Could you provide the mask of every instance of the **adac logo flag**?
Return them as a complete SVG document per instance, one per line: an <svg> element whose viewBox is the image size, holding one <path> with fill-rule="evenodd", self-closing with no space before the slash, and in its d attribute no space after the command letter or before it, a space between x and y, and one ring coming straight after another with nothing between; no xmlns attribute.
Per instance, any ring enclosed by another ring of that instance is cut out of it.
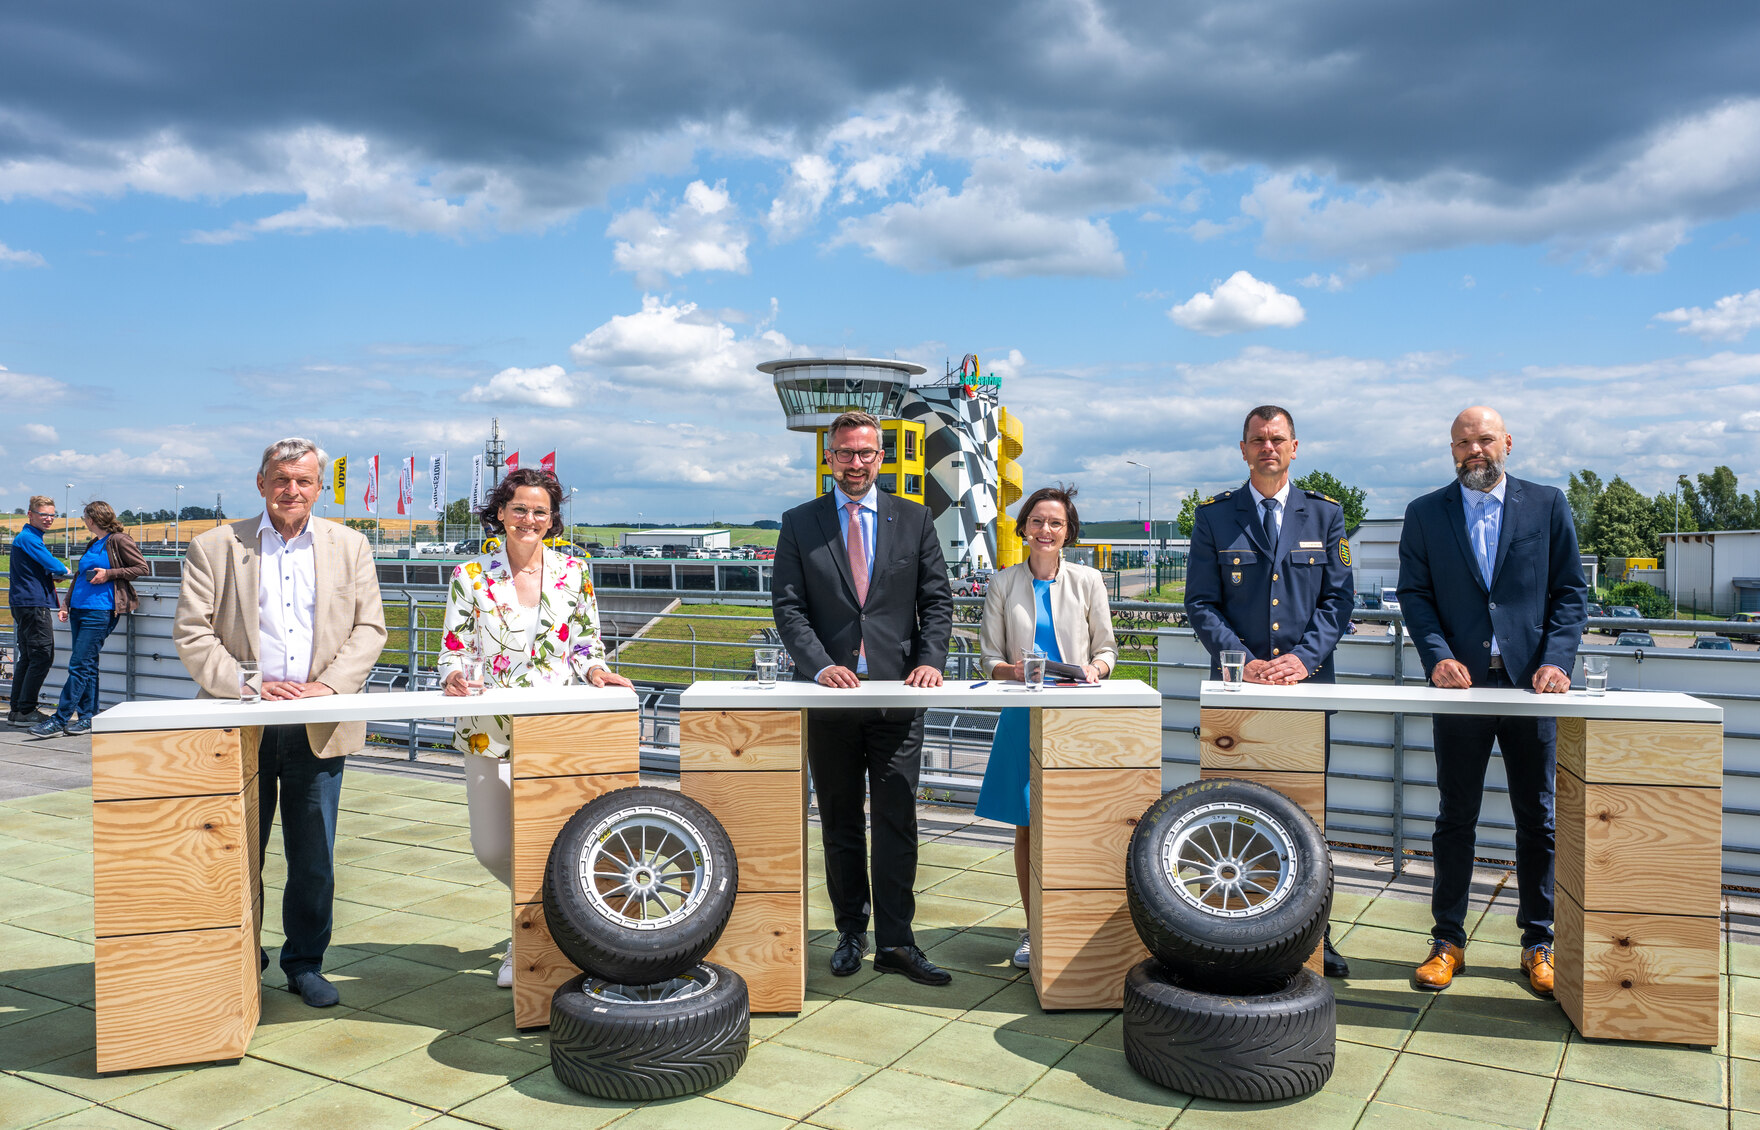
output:
<svg viewBox="0 0 1760 1130"><path fill-rule="evenodd" d="M410 456L400 460L397 505L397 514L407 515L413 512L414 487L414 457Z"/></svg>
<svg viewBox="0 0 1760 1130"><path fill-rule="evenodd" d="M375 455L368 460L366 485L363 494L363 501L366 513L375 514L380 493L378 468L379 456Z"/></svg>
<svg viewBox="0 0 1760 1130"><path fill-rule="evenodd" d="M540 467L546 473L555 476L556 456L556 451L552 452L542 457L540 461Z"/></svg>
<svg viewBox="0 0 1760 1130"><path fill-rule="evenodd" d="M347 471L348 456L340 456L333 461L333 492L334 502L338 505L345 505L346 501Z"/></svg>

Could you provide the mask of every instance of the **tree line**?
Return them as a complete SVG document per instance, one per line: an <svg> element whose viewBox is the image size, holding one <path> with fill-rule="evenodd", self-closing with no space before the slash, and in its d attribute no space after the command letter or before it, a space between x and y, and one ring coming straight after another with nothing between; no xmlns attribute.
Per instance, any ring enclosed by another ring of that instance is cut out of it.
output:
<svg viewBox="0 0 1760 1130"><path fill-rule="evenodd" d="M1662 557L1663 533L1698 532L1760 528L1760 489L1743 495L1735 474L1728 466L1717 466L1712 472L1678 476L1676 490L1647 497L1617 475L1608 483L1588 468L1570 476L1566 493L1582 550L1603 557Z"/></svg>
<svg viewBox="0 0 1760 1130"><path fill-rule="evenodd" d="M1347 536L1352 535L1367 515L1366 490L1344 483L1328 472L1316 470L1292 480L1292 486L1298 489L1316 491L1339 503L1342 509ZM1203 500L1194 489L1183 498L1177 521L1181 536L1190 538L1197 509Z"/></svg>

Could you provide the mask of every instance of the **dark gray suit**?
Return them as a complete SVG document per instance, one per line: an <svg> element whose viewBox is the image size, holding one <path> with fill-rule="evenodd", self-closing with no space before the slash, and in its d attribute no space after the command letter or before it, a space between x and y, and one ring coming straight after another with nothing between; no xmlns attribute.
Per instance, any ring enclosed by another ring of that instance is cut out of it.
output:
<svg viewBox="0 0 1760 1130"><path fill-rule="evenodd" d="M858 603L832 492L784 514L773 571L773 616L800 680L811 681L827 666L840 665L855 671L864 644L869 678L900 681L916 666L945 667L952 620L952 598L943 554L927 507L880 492L875 523L873 563L866 603ZM917 847L916 794L921 764L922 712L909 710L813 710L807 720L808 757L820 810L829 894L840 932L866 932L871 899L878 947L911 946ZM864 819L865 785L874 824L871 885Z"/></svg>
<svg viewBox="0 0 1760 1130"><path fill-rule="evenodd" d="M1544 664L1572 670L1586 617L1586 593L1572 516L1566 498L1556 489L1508 476L1490 586L1485 582L1469 538L1461 491L1454 483L1409 504L1401 534L1399 592L1402 610L1427 673L1448 658L1467 666L1473 686L1531 688L1534 674ZM1435 715L1432 720L1440 808L1432 838L1436 866L1432 900L1436 937L1462 946L1484 778L1493 741L1501 751L1515 823L1519 923L1524 947L1552 943L1556 722L1549 717ZM1503 668L1493 669L1490 643L1495 633Z"/></svg>

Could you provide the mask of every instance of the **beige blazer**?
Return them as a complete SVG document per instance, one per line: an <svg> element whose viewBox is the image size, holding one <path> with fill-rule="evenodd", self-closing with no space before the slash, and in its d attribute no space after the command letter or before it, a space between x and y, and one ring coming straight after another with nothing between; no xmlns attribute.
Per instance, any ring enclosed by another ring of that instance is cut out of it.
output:
<svg viewBox="0 0 1760 1130"><path fill-rule="evenodd" d="M240 661L259 659L259 554L257 534L261 515L206 531L192 541L184 561L181 591L174 621L173 638L181 660L201 689L198 697L238 698ZM315 590L313 659L309 678L343 694L361 691L387 640L381 596L370 545L360 533L313 515ZM329 758L357 752L365 745L365 723L307 723L308 740L316 756Z"/></svg>
<svg viewBox="0 0 1760 1130"><path fill-rule="evenodd" d="M1102 575L1094 568L1063 560L1051 589L1051 605L1054 630L1063 661L1078 665L1104 662L1109 672L1117 664L1117 642L1111 625L1109 600ZM1033 581L1028 565L1023 562L994 574L987 589L980 636L980 665L988 678L998 664L1018 662L1021 652L1034 646L1036 622Z"/></svg>

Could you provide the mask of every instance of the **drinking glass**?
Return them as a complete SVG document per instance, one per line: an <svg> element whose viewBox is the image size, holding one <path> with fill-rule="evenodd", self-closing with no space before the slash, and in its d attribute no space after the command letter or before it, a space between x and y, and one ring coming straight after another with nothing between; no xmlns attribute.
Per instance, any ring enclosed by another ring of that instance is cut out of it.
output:
<svg viewBox="0 0 1760 1130"><path fill-rule="evenodd" d="M776 686L779 663L779 649L771 647L754 648L754 660L756 676L756 685L761 689L770 689Z"/></svg>
<svg viewBox="0 0 1760 1130"><path fill-rule="evenodd" d="M244 703L255 703L261 701L261 677L259 663L247 660L239 662L239 702Z"/></svg>
<svg viewBox="0 0 1760 1130"><path fill-rule="evenodd" d="M467 696L476 696L483 693L484 685L483 679L484 671L484 661L481 655L473 652L464 656L462 669Z"/></svg>
<svg viewBox="0 0 1760 1130"><path fill-rule="evenodd" d="M1023 681L1028 691L1038 691L1043 688L1048 657L1042 650L1036 648L1022 655Z"/></svg>
<svg viewBox="0 0 1760 1130"><path fill-rule="evenodd" d="M1234 650L1224 650L1220 657L1220 666L1224 691L1239 691L1244 681L1244 670L1247 660L1247 655L1244 651Z"/></svg>
<svg viewBox="0 0 1760 1130"><path fill-rule="evenodd" d="M1607 656L1584 656L1583 661L1585 689L1590 696L1603 696L1607 689L1609 661Z"/></svg>

